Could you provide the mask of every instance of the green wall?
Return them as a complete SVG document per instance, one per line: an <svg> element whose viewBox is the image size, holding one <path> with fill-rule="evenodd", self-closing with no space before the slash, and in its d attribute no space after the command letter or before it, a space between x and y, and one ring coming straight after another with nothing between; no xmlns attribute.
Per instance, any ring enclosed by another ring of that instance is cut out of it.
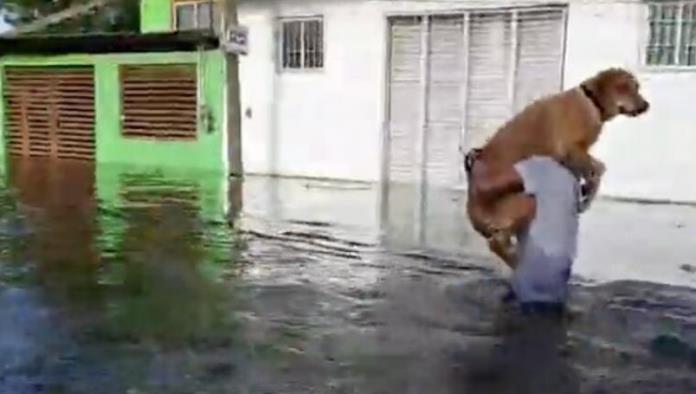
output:
<svg viewBox="0 0 696 394"><path fill-rule="evenodd" d="M141 0L141 26L140 28L142 33L169 31L172 29L172 0Z"/></svg>
<svg viewBox="0 0 696 394"><path fill-rule="evenodd" d="M95 65L95 111L96 159L98 164L113 163L134 164L209 170L223 172L227 170L224 130L224 116L225 62L224 55L217 51L166 53L94 55L73 55L49 57L42 56L22 57L7 56L0 59L0 67L12 65ZM120 89L118 71L119 64L165 64L183 62L199 62L199 87L202 86L202 100L199 105L204 105L210 109L213 119L213 124L210 130L204 130L199 120L198 138L194 141L160 141L137 138L126 138L122 136L120 126L121 122ZM4 99L0 105L0 116L4 113ZM0 136L4 136L4 121L0 126ZM5 145L3 138L2 151L4 156Z"/></svg>

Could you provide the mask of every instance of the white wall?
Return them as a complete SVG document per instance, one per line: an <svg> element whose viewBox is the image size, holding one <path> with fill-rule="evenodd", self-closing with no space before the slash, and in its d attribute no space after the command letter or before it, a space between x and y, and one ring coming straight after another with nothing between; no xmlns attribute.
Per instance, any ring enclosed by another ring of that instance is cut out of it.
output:
<svg viewBox="0 0 696 394"><path fill-rule="evenodd" d="M595 150L595 154L606 163L608 169L602 191L606 195L633 198L696 202L696 156L693 151L696 146L696 108L691 102L696 91L696 72L670 72L649 70L642 66L643 45L647 29L645 9L638 3L598 4L588 4L572 3L570 7L565 75L566 88L572 86L606 66L623 66L636 73L652 106L648 114L640 118L615 120L608 125Z"/></svg>
<svg viewBox="0 0 696 394"><path fill-rule="evenodd" d="M250 54L242 59L242 112L251 107L254 116L243 119L243 160L247 172L379 181L382 156L381 140L384 118L384 97L386 57L386 16L390 14L496 6L492 1L460 1L302 0L252 0L241 3L240 21L250 27ZM570 2L564 84L568 89L606 66L623 66L637 73L652 106L651 111L641 118L616 120L609 124L594 153L607 164L608 170L602 193L610 196L696 202L696 158L693 153L696 141L696 113L689 97L696 89L696 72L658 72L641 67L641 47L647 27L644 22L645 10L639 3L621 2ZM326 49L324 70L318 72L276 73L272 30L276 17L324 15ZM513 4L538 4L544 1L517 1ZM509 6L512 2L497 2Z"/></svg>
<svg viewBox="0 0 696 394"><path fill-rule="evenodd" d="M240 22L250 27L250 54L242 59L240 76L242 83L242 112L251 107L252 118L242 117L243 158L246 172L377 181L380 174L381 148L381 132L384 103L383 95L384 53L384 23L376 8L363 1L279 0L257 0L240 5ZM324 19L325 49L325 68L319 71L276 72L273 27L277 17L308 16L322 15Z"/></svg>
<svg viewBox="0 0 696 394"><path fill-rule="evenodd" d="M382 146L385 100L385 79L387 38L386 19L388 14L460 9L466 6L493 6L493 1L449 1L315 0L248 0L241 2L239 10L240 23L250 27L249 55L241 58L240 78L242 83L242 139L244 168L247 173L318 177L370 181L379 181L381 173ZM317 72L276 72L276 59L273 28L278 17L322 15L324 19L325 39L325 68ZM540 3L534 0L514 2L518 4ZM249 107L252 117L243 115ZM511 5L509 1L502 1L497 4Z"/></svg>

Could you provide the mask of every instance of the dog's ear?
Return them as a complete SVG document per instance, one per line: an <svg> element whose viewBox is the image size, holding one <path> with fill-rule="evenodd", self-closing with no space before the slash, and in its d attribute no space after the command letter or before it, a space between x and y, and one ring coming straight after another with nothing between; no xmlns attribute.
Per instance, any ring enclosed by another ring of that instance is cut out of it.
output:
<svg viewBox="0 0 696 394"><path fill-rule="evenodd" d="M620 74L622 70L615 68L609 68L598 73L593 77L589 79L586 83L587 88L595 94L599 98L606 96L609 91L611 86L613 82Z"/></svg>
<svg viewBox="0 0 696 394"><path fill-rule="evenodd" d="M584 88L590 91L599 106L601 106L600 110L605 121L606 120L610 119L618 114L618 107L612 92L612 88L616 79L620 77L624 72L622 69L616 68L609 68L598 73L589 79L583 82Z"/></svg>

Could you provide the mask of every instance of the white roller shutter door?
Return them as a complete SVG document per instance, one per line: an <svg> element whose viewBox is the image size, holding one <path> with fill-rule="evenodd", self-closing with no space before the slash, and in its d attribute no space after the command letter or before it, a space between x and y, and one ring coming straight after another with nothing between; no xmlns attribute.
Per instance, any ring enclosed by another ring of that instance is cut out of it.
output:
<svg viewBox="0 0 696 394"><path fill-rule="evenodd" d="M465 144L467 149L481 146L510 115L512 46L510 16L509 12L471 13L469 31L468 74L466 117Z"/></svg>
<svg viewBox="0 0 696 394"><path fill-rule="evenodd" d="M520 11L518 15L517 30L518 56L515 79L515 93L514 110L517 112L532 102L544 96L558 92L562 89L562 67L563 69L565 20L563 9L548 9L545 10Z"/></svg>
<svg viewBox="0 0 696 394"><path fill-rule="evenodd" d="M432 16L430 23L427 88L427 120L425 149L426 179L429 186L452 187L459 185L463 180L460 150L464 110L462 93L465 69L464 48L464 19L462 15L456 16Z"/></svg>
<svg viewBox="0 0 696 394"><path fill-rule="evenodd" d="M422 52L421 17L390 18L390 45L389 96L388 157L388 174L390 182L397 182L410 183L418 180L419 142L422 126L422 102L423 98L421 82L422 72L421 58Z"/></svg>
<svg viewBox="0 0 696 394"><path fill-rule="evenodd" d="M387 182L381 196L383 200L382 221L384 228L383 234L388 237L383 241L395 247L413 245L417 240L419 230L416 226L420 219L416 216L419 197L421 166L421 139L423 128L424 92L423 79L424 71L423 56L425 51L423 37L423 19L418 17L389 18L389 38L390 42L388 92L389 97L386 157Z"/></svg>
<svg viewBox="0 0 696 394"><path fill-rule="evenodd" d="M562 71L564 51L565 8L471 11L457 15L401 17L389 19L390 58L388 65L388 127L386 131L385 161L386 181L382 212L382 220L391 245L407 247L414 244L427 248L457 248L447 243L450 234L465 234L469 228L467 222L445 208L461 194L434 191L459 186L464 182L461 151L482 145L515 112L539 97L559 91L562 87Z"/></svg>

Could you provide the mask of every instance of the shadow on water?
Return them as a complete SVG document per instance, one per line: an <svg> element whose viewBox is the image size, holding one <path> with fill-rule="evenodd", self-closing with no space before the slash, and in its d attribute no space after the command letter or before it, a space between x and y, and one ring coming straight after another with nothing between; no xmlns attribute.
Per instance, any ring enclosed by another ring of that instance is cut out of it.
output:
<svg viewBox="0 0 696 394"><path fill-rule="evenodd" d="M428 208L416 216L395 188L387 200L379 198L374 188L260 178L227 182L217 175L168 170L100 167L71 162L44 162L13 160L5 173L6 186L0 196L0 393L494 393L694 393L696 355L696 293L690 289L631 282L574 288L574 306L580 314L568 324L520 319L500 308L499 298L505 288L478 251L459 248L454 254L433 252L455 246L444 235L463 226L454 215ZM442 206L453 195L432 193L428 200ZM430 221L415 228L408 217Z"/></svg>

